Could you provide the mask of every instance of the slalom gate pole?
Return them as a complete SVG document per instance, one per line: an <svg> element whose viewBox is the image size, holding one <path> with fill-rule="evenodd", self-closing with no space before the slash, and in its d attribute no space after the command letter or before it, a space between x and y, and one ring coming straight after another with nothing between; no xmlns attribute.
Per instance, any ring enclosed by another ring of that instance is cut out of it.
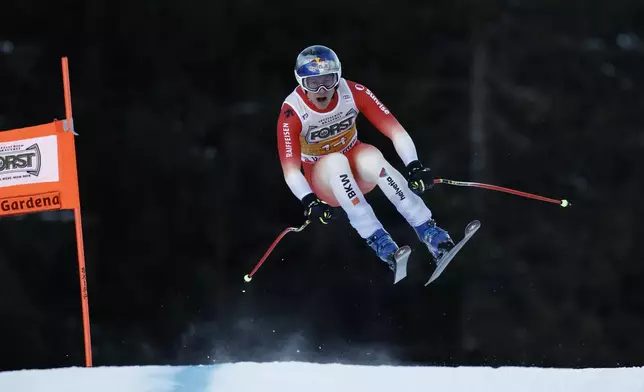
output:
<svg viewBox="0 0 644 392"><path fill-rule="evenodd" d="M244 276L244 279L247 283L251 281L253 276L261 266L267 258L284 236L290 232L300 232L309 225L310 221L308 219L302 226L298 227L289 227L282 231L274 241L254 268L250 273Z"/></svg>
<svg viewBox="0 0 644 392"><path fill-rule="evenodd" d="M80 203L80 199L74 209L74 216L79 274L83 328L86 367L93 367L90 319L87 278L83 234L82 217ZM74 132L73 121L71 94L68 57L62 57L61 62L63 81L65 109L67 125L73 134L78 135Z"/></svg>
<svg viewBox="0 0 644 392"><path fill-rule="evenodd" d="M494 185L472 182L457 181L446 179L438 178L440 179L434 179L434 184L445 184L457 186L475 187L503 192L516 195L527 198L534 199L546 202L560 205L562 207L567 207L572 204L565 199L558 200L537 195L512 189Z"/></svg>

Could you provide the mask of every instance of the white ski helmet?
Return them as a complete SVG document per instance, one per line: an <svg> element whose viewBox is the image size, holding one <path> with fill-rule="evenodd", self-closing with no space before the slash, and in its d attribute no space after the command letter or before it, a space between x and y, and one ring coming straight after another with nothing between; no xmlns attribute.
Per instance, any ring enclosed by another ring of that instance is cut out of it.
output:
<svg viewBox="0 0 644 392"><path fill-rule="evenodd" d="M305 91L314 92L319 92L321 89L330 90L338 85L341 77L341 64L339 58L333 50L323 45L314 45L308 47L299 53L297 57L294 71L297 82Z"/></svg>

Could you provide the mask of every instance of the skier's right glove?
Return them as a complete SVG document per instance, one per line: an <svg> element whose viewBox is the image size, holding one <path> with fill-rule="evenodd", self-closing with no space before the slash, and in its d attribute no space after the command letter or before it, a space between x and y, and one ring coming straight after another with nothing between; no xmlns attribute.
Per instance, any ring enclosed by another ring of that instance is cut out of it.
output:
<svg viewBox="0 0 644 392"><path fill-rule="evenodd" d="M416 160L409 163L406 167L408 174L407 176L409 188L417 195L422 195L426 190L431 189L434 185L430 169L425 167L417 160Z"/></svg>
<svg viewBox="0 0 644 392"><path fill-rule="evenodd" d="M308 193L302 200L303 205L305 206L305 210L304 214L307 219L312 221L319 220L323 224L328 224L332 216L332 210L330 206L326 203L322 201L313 193Z"/></svg>

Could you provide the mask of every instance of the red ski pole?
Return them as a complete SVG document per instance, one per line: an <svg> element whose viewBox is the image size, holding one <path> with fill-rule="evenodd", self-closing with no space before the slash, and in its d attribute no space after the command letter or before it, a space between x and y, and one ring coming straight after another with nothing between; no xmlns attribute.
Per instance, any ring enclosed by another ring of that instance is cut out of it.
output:
<svg viewBox="0 0 644 392"><path fill-rule="evenodd" d="M572 205L565 199L559 200L545 197L525 192L515 190L508 188L493 185L471 182L456 181L445 179L434 179L434 184L447 184L457 186L475 187L503 192L512 194L524 197L543 201L559 205L565 207Z"/></svg>
<svg viewBox="0 0 644 392"><path fill-rule="evenodd" d="M253 276L260 267L264 262L273 250L285 235L290 232L299 232L303 230L310 222L308 219L302 226L298 227L289 227L282 231L274 241L254 268L250 273L245 275L244 278L245 282L250 282Z"/></svg>

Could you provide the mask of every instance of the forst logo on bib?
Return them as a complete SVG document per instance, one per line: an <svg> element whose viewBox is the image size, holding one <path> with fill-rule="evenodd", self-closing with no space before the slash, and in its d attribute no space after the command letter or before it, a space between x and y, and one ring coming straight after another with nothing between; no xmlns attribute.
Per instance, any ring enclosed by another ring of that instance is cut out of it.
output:
<svg viewBox="0 0 644 392"><path fill-rule="evenodd" d="M315 142L329 138L334 136L348 129L353 125L355 117L351 117L325 127L321 128L316 128L309 132L308 136L309 142Z"/></svg>
<svg viewBox="0 0 644 392"><path fill-rule="evenodd" d="M310 126L306 136L306 141L309 143L315 143L332 137L349 129L354 126L357 114L354 110L350 110L346 115L345 119L322 127L317 127L313 125Z"/></svg>

